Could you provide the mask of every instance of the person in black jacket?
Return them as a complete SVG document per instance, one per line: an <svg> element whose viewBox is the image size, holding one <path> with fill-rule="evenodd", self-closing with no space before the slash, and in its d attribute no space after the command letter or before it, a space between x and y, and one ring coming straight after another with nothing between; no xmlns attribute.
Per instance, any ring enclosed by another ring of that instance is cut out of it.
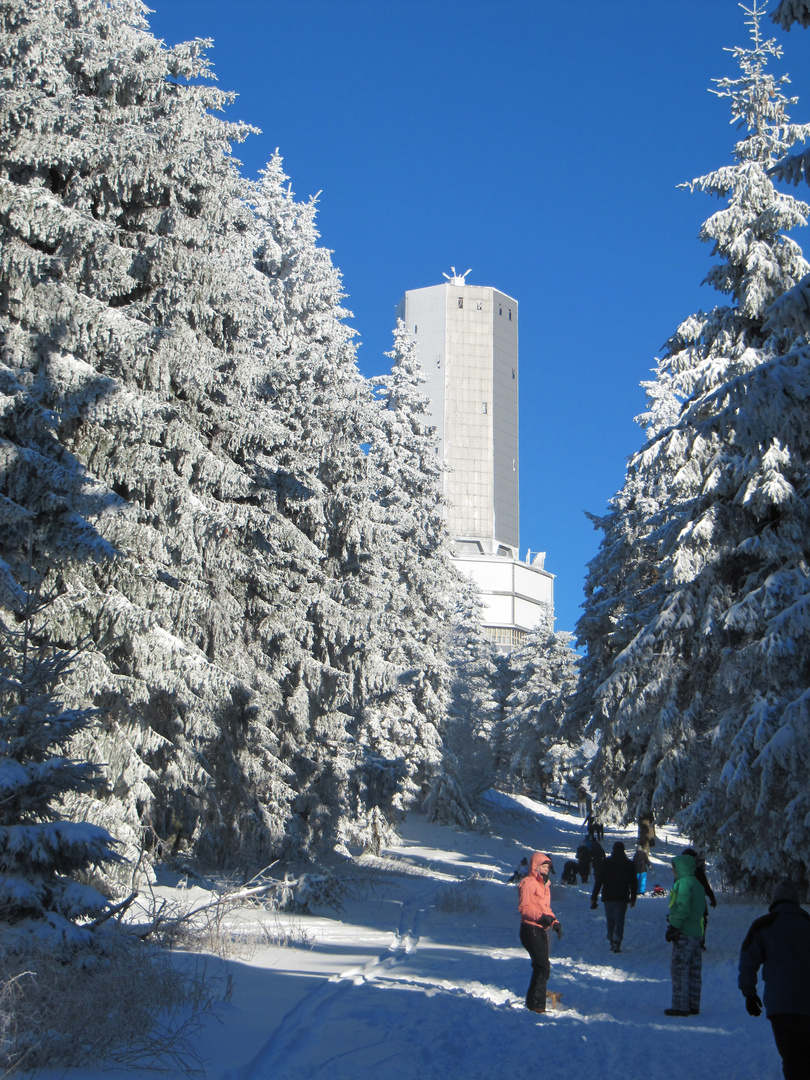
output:
<svg viewBox="0 0 810 1080"><path fill-rule="evenodd" d="M576 855L576 860L578 864L582 883L584 884L588 883L591 864L591 851L589 845L584 842L577 848Z"/></svg>
<svg viewBox="0 0 810 1080"><path fill-rule="evenodd" d="M632 863L626 854L624 845L620 840L613 845L612 854L604 859L595 870L595 880L591 898L591 909L598 908L597 899L601 888L601 896L604 906L607 925L607 935L612 951L617 953L621 951L625 919L628 904L634 906L637 895L637 877Z"/></svg>
<svg viewBox="0 0 810 1080"><path fill-rule="evenodd" d="M564 865L561 877L561 882L570 885L576 885L580 868L577 860L567 860Z"/></svg>
<svg viewBox="0 0 810 1080"><path fill-rule="evenodd" d="M593 839L590 843L589 847L590 849L592 866L595 874L601 865L607 857L605 850L597 840Z"/></svg>
<svg viewBox="0 0 810 1080"><path fill-rule="evenodd" d="M717 901L714 893L708 881L705 868L705 860L703 856L697 853L695 849L688 847L681 853L691 855L695 860L696 865L695 874L696 880L702 885L709 904L714 909L717 905Z"/></svg>
<svg viewBox="0 0 810 1080"><path fill-rule="evenodd" d="M810 1076L810 916L801 908L798 888L792 881L785 879L776 886L768 914L754 921L744 940L740 953L738 985L744 996L747 1012L755 1017L760 1015L763 1003L757 993L757 972L762 965L764 987L763 995L766 1017L770 1021L776 1046L782 1059L784 1080L808 1080Z"/></svg>
<svg viewBox="0 0 810 1080"><path fill-rule="evenodd" d="M695 877L698 882L703 888L709 905L714 909L717 905L717 901L714 893L708 881L705 868L705 858L689 846L681 853L691 855L695 860L696 867L695 872ZM708 922L708 911L704 917L704 932L701 942L701 948L705 950L706 948L705 942L706 936L705 930Z"/></svg>

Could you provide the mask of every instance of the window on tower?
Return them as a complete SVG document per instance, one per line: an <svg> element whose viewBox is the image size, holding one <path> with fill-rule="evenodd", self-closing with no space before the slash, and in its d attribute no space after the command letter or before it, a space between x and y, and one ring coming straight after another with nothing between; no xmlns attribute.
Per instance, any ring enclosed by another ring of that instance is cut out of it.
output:
<svg viewBox="0 0 810 1080"><path fill-rule="evenodd" d="M462 309L464 305L463 302L463 297L459 297L458 300L458 309Z"/></svg>

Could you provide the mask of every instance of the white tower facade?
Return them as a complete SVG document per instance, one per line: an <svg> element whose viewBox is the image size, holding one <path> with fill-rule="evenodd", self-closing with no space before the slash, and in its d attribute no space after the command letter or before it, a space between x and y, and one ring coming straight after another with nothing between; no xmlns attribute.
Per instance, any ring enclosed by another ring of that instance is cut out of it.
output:
<svg viewBox="0 0 810 1080"><path fill-rule="evenodd" d="M439 449L447 468L444 481L449 523L457 566L476 580L482 592L488 633L501 645L509 647L520 642L553 605L553 576L543 569L543 554L522 563L519 557L518 301L493 288L466 284L465 277L453 273L444 284L406 292L396 311L416 345L420 362L426 377L425 391L431 402L431 418L437 429Z"/></svg>
<svg viewBox="0 0 810 1080"><path fill-rule="evenodd" d="M450 467L445 476L449 529L458 547L493 553L503 544L513 554L519 546L518 380L518 340L517 301L494 289L451 282L406 293L396 311L415 341L427 380L425 391L430 399L443 459Z"/></svg>

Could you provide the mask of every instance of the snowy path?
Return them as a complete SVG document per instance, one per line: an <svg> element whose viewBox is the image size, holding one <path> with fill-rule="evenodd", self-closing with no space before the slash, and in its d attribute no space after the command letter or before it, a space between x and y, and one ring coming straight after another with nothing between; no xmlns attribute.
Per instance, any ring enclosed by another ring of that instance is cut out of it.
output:
<svg viewBox="0 0 810 1080"><path fill-rule="evenodd" d="M372 984L375 993L380 985L393 986L398 982L396 969L416 952L425 909L413 903L403 904L396 934L387 951L357 966L349 968L321 983L294 1006L280 1021L275 1031L254 1062L236 1075L245 1080L255 1077L311 1076L312 1072L313 1042L318 1041L319 1065L333 1075L343 1075L342 1068L349 1069L360 1054L380 1067L384 1067L392 1051L384 1026L374 1022L357 989ZM345 1040L332 1026L343 1027L350 1022L363 1034L353 1039L351 1047L346 1049Z"/></svg>
<svg viewBox="0 0 810 1080"><path fill-rule="evenodd" d="M198 1045L210 1080L435 1080L534 1076L541 1046L544 1078L565 1080L573 1074L622 1080L629 1075L669 1080L685 1060L714 1080L776 1080L782 1074L767 1021L748 1018L736 985L736 961L742 936L762 907L738 904L723 895L709 922L701 1016L685 1019L666 1018L662 1010L670 1004L669 947L663 940L667 901L646 896L629 912L622 953L609 952L602 910L590 911L588 886L559 886L559 873L579 842L579 819L526 801L501 796L490 812L491 831L473 835L427 824L416 815L407 821L403 845L375 864L372 887L337 918L309 917L295 920L313 939L313 948L264 948L248 963L229 963L235 982L233 999L201 1033ZM553 939L550 989L562 992L561 1008L540 1018L522 1006L531 966L518 940L517 893L506 881L522 856L535 848L553 855L558 875L552 879L552 902L565 931L563 939ZM654 852L657 862L650 881L671 885L667 858L684 846L681 838L664 836ZM41 1074L41 1079L117 1080L133 1073L70 1070ZM605 847L620 837L631 847L632 832L606 834Z"/></svg>
<svg viewBox="0 0 810 1080"><path fill-rule="evenodd" d="M538 838L526 847L550 848L558 870L575 847L576 821L546 810L542 819L515 803L495 809L491 818L496 837L483 837L429 828L415 819L399 854L411 864L462 881L481 874L473 884L483 909L470 914L444 915L429 903L441 884L410 876L401 886L419 890L403 907L391 950L344 971L316 989L282 1018L270 1039L247 1067L230 1073L233 1080L286 1080L305 1075L313 1080L378 1076L398 1078L463 1076L469 1078L524 1074L540 1039L553 1076L567 1076L572 1061L587 1074L622 1077L628 1073L671 1079L673 1062L686 1052L695 1062L716 1063L718 1075L725 1076L732 1061L735 1077L763 1078L780 1073L767 1026L750 1024L735 986L736 956L751 910L720 907L713 916L706 962L703 1016L679 1023L662 1015L669 1002L669 948L663 940L666 901L645 896L629 914L624 952L616 956L607 949L602 911L590 912L588 887L554 887L554 906L566 929L562 941L554 943L551 988L562 991L562 1007L544 1018L531 1017L522 1006L530 965L517 940L514 887L504 884L532 831ZM440 834L445 834L444 850L436 850ZM655 876L669 884L662 867Z"/></svg>

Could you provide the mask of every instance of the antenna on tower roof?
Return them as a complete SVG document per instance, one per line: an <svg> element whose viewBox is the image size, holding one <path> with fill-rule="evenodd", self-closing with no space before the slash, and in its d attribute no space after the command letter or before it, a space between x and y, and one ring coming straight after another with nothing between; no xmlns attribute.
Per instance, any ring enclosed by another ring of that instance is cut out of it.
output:
<svg viewBox="0 0 810 1080"><path fill-rule="evenodd" d="M442 274L450 284L457 285L466 285L465 277L472 272L470 268L462 274L457 274L454 266L451 266L452 275Z"/></svg>

